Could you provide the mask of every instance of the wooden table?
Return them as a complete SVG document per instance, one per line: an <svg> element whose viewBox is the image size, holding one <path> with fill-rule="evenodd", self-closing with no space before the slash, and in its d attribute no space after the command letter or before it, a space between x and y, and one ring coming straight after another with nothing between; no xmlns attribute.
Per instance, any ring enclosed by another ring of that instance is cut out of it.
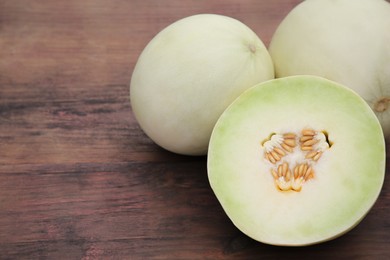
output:
<svg viewBox="0 0 390 260"><path fill-rule="evenodd" d="M301 248L287 248L270 246L253 241L237 230L224 213L207 183L206 157L191 157L176 155L159 148L142 132L134 118L129 101L129 83L135 63L144 46L161 29L180 18L198 13L217 13L234 17L247 24L268 44L275 29L284 16L301 0L235 0L221 1L171 0L167 1L147 0L70 0L66 1L40 0L19 1L13 0L0 0L0 259L248 259L292 257L390 259L390 183L387 179L379 199L366 218L352 231L338 239L319 245Z"/></svg>

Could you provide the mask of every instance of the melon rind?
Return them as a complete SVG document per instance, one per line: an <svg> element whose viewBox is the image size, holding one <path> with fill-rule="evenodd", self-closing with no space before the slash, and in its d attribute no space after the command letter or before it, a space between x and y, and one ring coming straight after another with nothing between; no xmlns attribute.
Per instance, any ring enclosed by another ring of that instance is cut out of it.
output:
<svg viewBox="0 0 390 260"><path fill-rule="evenodd" d="M276 77L283 77L295 75L317 75L338 82L354 90L369 104L376 114L381 124L385 136L390 138L390 26L390 2L383 0L311 0L304 1L295 7L283 20L277 28L270 42L269 51L274 63ZM387 105L386 109L382 108L376 109L383 99Z"/></svg>
<svg viewBox="0 0 390 260"><path fill-rule="evenodd" d="M203 155L207 153L208 143L214 126L219 117L228 105L244 91L255 84L274 78L273 64L267 49L261 40L251 29L241 22L233 18L221 15L211 14L198 14L178 20L161 31L150 41L142 52L133 71L130 87L130 101L135 116L142 129L155 143L172 152L188 155Z"/></svg>
<svg viewBox="0 0 390 260"><path fill-rule="evenodd" d="M210 185L226 213L235 225L243 232L254 239L267 244L295 246L314 244L334 238L346 232L359 223L376 201L383 185L385 169L385 145L383 133L378 120L373 112L363 99L351 90L337 83L315 76L292 76L261 83L246 91L230 105L220 117L212 133L208 153L208 174ZM333 145L323 155L317 164L315 178L306 183L300 192L282 192L276 189L269 171L270 163L263 158L264 152L261 143L272 133L298 131L308 127L327 132Z"/></svg>

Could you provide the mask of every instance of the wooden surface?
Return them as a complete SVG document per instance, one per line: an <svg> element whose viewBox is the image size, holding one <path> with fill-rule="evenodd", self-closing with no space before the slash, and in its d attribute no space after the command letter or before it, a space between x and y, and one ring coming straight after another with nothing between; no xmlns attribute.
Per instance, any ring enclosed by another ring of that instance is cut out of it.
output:
<svg viewBox="0 0 390 260"><path fill-rule="evenodd" d="M383 190L376 204L361 224L341 238L319 245L301 248L284 248L265 245L251 240L235 228L222 210L208 184L205 157L189 157L176 155L160 149L141 131L132 114L129 99L129 83L136 60L146 43L161 29L180 18L197 13L219 13L237 18L253 29L267 45L276 27L284 17L300 0L249 0L207 1L185 0L170 1L136 0L71 0L65 1L43 0L0 0L0 259L261 259L300 257L366 259L390 259L390 181L386 179Z"/></svg>

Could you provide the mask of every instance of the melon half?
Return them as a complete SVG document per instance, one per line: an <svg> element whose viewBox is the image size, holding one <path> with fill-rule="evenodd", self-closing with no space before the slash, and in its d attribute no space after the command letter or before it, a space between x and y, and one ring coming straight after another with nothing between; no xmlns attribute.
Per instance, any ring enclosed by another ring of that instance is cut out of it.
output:
<svg viewBox="0 0 390 260"><path fill-rule="evenodd" d="M208 175L211 187L229 218L243 232L254 239L267 244L292 246L309 245L332 239L346 232L359 223L376 201L383 185L385 169L385 145L383 133L378 119L363 99L351 90L337 83L315 76L291 76L261 83L244 92L226 109L219 119L212 133L208 153Z"/></svg>

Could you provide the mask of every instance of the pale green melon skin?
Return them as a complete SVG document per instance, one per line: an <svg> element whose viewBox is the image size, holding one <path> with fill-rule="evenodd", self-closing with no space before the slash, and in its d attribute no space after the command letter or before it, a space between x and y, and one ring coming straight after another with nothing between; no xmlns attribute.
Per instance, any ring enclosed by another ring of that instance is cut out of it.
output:
<svg viewBox="0 0 390 260"><path fill-rule="evenodd" d="M319 243L340 236L358 224L377 200L383 184L385 171L385 141L379 121L364 100L351 90L336 83L315 76L294 76L269 81L255 86L245 92L228 107L217 122L211 137L208 154L208 175L211 187L226 213L235 225L243 232L254 239L267 244L290 246L301 246ZM301 192L281 192L275 188L269 169L270 163L264 159L261 142L274 132L298 131L307 127L328 131L330 140L335 143L324 154L316 166L316 178L305 184Z"/></svg>
<svg viewBox="0 0 390 260"><path fill-rule="evenodd" d="M390 98L390 4L383 0L311 0L304 1L293 9L285 18L277 28L270 43L269 50L274 62L276 77L307 74L321 76L340 83L352 89L365 99L368 104L375 110L376 104L382 98ZM375 111L380 121L386 137L390 137L390 108L383 112Z"/></svg>
<svg viewBox="0 0 390 260"><path fill-rule="evenodd" d="M206 155L209 140L212 130L219 116L230 103L244 91L255 84L274 78L273 64L268 51L258 36L250 29L238 20L225 16L209 14L200 14L181 19L167 27L155 36L145 48L139 58L133 72L130 87L130 96L132 108L136 118L144 132L159 145L168 150L176 153L188 155Z"/></svg>

